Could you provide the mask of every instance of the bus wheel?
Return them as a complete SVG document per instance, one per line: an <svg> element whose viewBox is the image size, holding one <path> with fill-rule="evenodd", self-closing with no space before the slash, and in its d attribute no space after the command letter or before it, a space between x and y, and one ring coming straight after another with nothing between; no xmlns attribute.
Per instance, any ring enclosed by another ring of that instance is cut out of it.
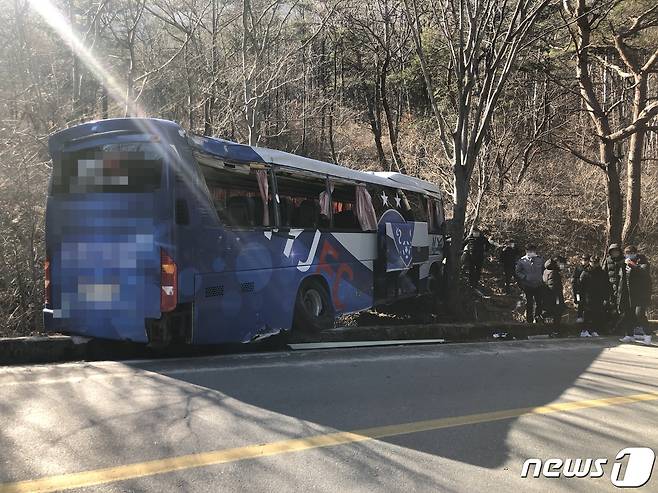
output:
<svg viewBox="0 0 658 493"><path fill-rule="evenodd" d="M333 327L335 315L329 294L324 284L320 281L316 279L308 279L303 282L298 291L295 306L293 328L296 332L318 332L330 329Z"/></svg>

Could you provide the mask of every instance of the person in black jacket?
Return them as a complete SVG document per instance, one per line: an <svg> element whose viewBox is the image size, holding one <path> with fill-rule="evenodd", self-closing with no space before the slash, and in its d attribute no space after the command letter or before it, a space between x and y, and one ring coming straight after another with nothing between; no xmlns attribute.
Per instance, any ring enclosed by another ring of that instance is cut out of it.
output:
<svg viewBox="0 0 658 493"><path fill-rule="evenodd" d="M521 257L521 253L515 242L513 240L509 240L503 248L500 255L500 262L502 266L504 274L504 279L505 291L509 293L511 285L515 278L515 269L517 260Z"/></svg>
<svg viewBox="0 0 658 493"><path fill-rule="evenodd" d="M652 284L650 272L650 265L646 257L639 253L636 246L630 245L625 248L625 265L620 270L621 281L618 292L618 310L621 316L622 326L626 332L626 336L620 340L624 342L631 342L635 340L635 335L639 336L644 344L651 345L651 335L645 331L647 322L646 312L651 300Z"/></svg>
<svg viewBox="0 0 658 493"><path fill-rule="evenodd" d="M608 280L610 287L610 296L611 296L609 305L616 311L617 309L619 297L619 289L622 278L621 272L624 267L624 257L621 249L619 245L614 243L609 246L607 256L604 263L604 269L608 276Z"/></svg>
<svg viewBox="0 0 658 493"><path fill-rule="evenodd" d="M579 280L579 287L580 299L579 308L583 310L585 327L581 333L581 337L597 337L605 324L606 320L605 304L610 298L610 288L607 273L601 268L598 257L593 257L581 273Z"/></svg>
<svg viewBox="0 0 658 493"><path fill-rule="evenodd" d="M573 300L577 307L577 317L576 322L581 323L584 321L584 312L583 314L584 305L582 302L582 295L580 282L581 276L585 270L589 268L590 264L590 255L582 254L580 259L580 263L574 270L572 280Z"/></svg>
<svg viewBox="0 0 658 493"><path fill-rule="evenodd" d="M517 262L515 268L515 275L522 290L523 290L526 302L526 319L527 323L534 323L540 321L543 309L544 293L543 275L544 259L537 254L537 247L530 243L526 248L526 255L520 258Z"/></svg>
<svg viewBox="0 0 658 493"><path fill-rule="evenodd" d="M489 241L486 237L478 228L474 228L471 234L466 237L464 241L462 264L468 272L470 282L473 287L477 286L480 280L482 268L484 262L485 252L489 249L491 245Z"/></svg>
<svg viewBox="0 0 658 493"><path fill-rule="evenodd" d="M554 324L559 324L565 308L561 270L561 263L558 258L552 258L544 263L543 281L546 291L544 303L545 314L553 319Z"/></svg>

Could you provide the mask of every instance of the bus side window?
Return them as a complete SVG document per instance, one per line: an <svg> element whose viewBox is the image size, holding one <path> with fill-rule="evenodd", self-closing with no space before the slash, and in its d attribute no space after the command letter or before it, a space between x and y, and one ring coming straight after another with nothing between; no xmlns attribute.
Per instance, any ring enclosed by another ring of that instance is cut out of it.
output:
<svg viewBox="0 0 658 493"><path fill-rule="evenodd" d="M404 216L402 217L406 217L405 212L409 210L408 203L405 194L402 190L376 185L368 185L367 189L371 197L378 221L387 210L396 210Z"/></svg>
<svg viewBox="0 0 658 493"><path fill-rule="evenodd" d="M367 189L372 199L373 204L377 219L379 220L385 211L387 209L383 205L380 195L383 189L383 188L377 185L367 184Z"/></svg>
<svg viewBox="0 0 658 493"><path fill-rule="evenodd" d="M415 192L406 192L407 202L409 206L408 210L403 211L403 216L409 221L424 222L428 222L428 213L426 199L425 195Z"/></svg>
<svg viewBox="0 0 658 493"><path fill-rule="evenodd" d="M333 229L340 231L371 231L377 228L376 221L375 212L372 208L372 199L368 200L370 196L364 185L359 193L356 184L332 180L331 202L333 219ZM360 218L357 210L357 194L362 193L363 217Z"/></svg>
<svg viewBox="0 0 658 493"><path fill-rule="evenodd" d="M321 213L320 200L321 193L326 193L326 179L318 175L292 170L278 168L275 174L277 186L279 214L281 228L323 229L329 227L329 218Z"/></svg>
<svg viewBox="0 0 658 493"><path fill-rule="evenodd" d="M395 202L397 206L397 210L401 213L405 220L409 221L413 221L414 217L410 202L407 196L407 193L402 190L395 190Z"/></svg>
<svg viewBox="0 0 658 493"><path fill-rule="evenodd" d="M226 164L222 167L201 166L201 170L205 179L208 190L220 220L226 227L237 228L272 227L274 222L271 180L271 171L263 165L252 165L244 164L237 165Z"/></svg>
<svg viewBox="0 0 658 493"><path fill-rule="evenodd" d="M444 216L443 209L441 201L434 198L428 200L430 212L430 223L429 232L437 234L440 234L442 231L444 220Z"/></svg>

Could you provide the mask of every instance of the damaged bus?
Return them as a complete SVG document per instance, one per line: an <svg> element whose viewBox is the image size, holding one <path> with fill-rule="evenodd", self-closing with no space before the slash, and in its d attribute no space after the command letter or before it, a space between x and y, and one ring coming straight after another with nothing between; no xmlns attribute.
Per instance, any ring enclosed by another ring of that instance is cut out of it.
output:
<svg viewBox="0 0 658 493"><path fill-rule="evenodd" d="M318 331L333 327L335 317L439 290L443 257L443 207L440 189L431 183L400 174L362 172L284 152L189 134L174 122L154 119L128 118L87 122L52 135L48 143L53 165L47 198L44 324L48 331L88 337L139 342L205 344L252 341L289 330Z"/></svg>

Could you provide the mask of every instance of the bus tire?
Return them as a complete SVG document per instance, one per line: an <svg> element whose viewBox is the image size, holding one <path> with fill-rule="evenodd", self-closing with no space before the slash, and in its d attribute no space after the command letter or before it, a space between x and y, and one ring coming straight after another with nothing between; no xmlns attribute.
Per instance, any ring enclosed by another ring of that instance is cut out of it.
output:
<svg viewBox="0 0 658 493"><path fill-rule="evenodd" d="M302 282L297 294L294 311L293 330L298 333L303 332L308 332L315 333L330 329L334 326L335 313L329 293L324 283L317 279L311 278Z"/></svg>

